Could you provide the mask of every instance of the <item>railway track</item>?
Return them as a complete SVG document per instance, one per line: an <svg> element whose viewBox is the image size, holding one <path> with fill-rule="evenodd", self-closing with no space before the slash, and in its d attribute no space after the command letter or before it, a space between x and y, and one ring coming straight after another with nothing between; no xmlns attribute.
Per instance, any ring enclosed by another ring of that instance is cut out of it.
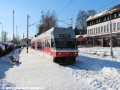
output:
<svg viewBox="0 0 120 90"><path fill-rule="evenodd" d="M120 84L120 81L116 80L112 79L114 78L107 77L97 72L88 70L89 69L86 69L76 65L69 65L72 66L79 68L77 69L83 70L91 74L97 75L102 77L106 79L114 82L118 84Z"/></svg>

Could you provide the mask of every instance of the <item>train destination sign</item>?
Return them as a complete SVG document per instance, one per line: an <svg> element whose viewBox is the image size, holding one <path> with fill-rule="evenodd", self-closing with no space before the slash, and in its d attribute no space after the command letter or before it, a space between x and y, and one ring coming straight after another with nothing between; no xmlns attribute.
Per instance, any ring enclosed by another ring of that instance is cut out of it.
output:
<svg viewBox="0 0 120 90"><path fill-rule="evenodd" d="M59 37L63 37L67 38L70 37L70 34L59 34Z"/></svg>

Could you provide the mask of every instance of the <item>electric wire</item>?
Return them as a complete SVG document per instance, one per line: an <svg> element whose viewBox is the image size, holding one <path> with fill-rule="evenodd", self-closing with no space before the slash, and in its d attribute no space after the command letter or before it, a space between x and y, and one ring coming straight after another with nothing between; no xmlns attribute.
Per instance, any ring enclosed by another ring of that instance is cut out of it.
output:
<svg viewBox="0 0 120 90"><path fill-rule="evenodd" d="M110 5L116 2L117 1L119 0L114 0L114 1L102 7L95 10L96 11L97 11Z"/></svg>
<svg viewBox="0 0 120 90"><path fill-rule="evenodd" d="M61 10L60 10L58 14L56 15L58 15L70 5L74 0L72 0Z"/></svg>

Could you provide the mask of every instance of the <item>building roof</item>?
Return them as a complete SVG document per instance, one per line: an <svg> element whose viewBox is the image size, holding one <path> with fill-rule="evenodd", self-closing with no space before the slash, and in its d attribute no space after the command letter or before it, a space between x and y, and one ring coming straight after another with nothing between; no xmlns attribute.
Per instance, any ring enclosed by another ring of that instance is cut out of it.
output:
<svg viewBox="0 0 120 90"><path fill-rule="evenodd" d="M90 37L86 34L82 35L76 35L76 39L77 38L80 36L85 37L83 38Z"/></svg>
<svg viewBox="0 0 120 90"><path fill-rule="evenodd" d="M86 21L94 20L95 19L109 14L112 12L114 12L120 10L120 4L118 5L117 5L113 7L103 11L99 13L89 17Z"/></svg>

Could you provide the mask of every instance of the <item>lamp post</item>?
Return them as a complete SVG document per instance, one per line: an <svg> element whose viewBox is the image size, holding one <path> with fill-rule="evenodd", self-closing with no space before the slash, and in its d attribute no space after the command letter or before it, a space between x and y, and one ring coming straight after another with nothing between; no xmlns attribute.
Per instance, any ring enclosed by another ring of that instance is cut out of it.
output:
<svg viewBox="0 0 120 90"><path fill-rule="evenodd" d="M112 45L113 47L112 42L112 28L111 17L112 11L109 11L110 17L110 55L113 56Z"/></svg>
<svg viewBox="0 0 120 90"><path fill-rule="evenodd" d="M0 24L2 24L2 34L1 32L2 38L1 39L3 44L3 23L1 21Z"/></svg>
<svg viewBox="0 0 120 90"><path fill-rule="evenodd" d="M29 33L29 26L33 25L39 22L39 21L36 22L30 25L29 24L29 18L31 18L28 14L27 17L27 54L28 52L28 45Z"/></svg>

